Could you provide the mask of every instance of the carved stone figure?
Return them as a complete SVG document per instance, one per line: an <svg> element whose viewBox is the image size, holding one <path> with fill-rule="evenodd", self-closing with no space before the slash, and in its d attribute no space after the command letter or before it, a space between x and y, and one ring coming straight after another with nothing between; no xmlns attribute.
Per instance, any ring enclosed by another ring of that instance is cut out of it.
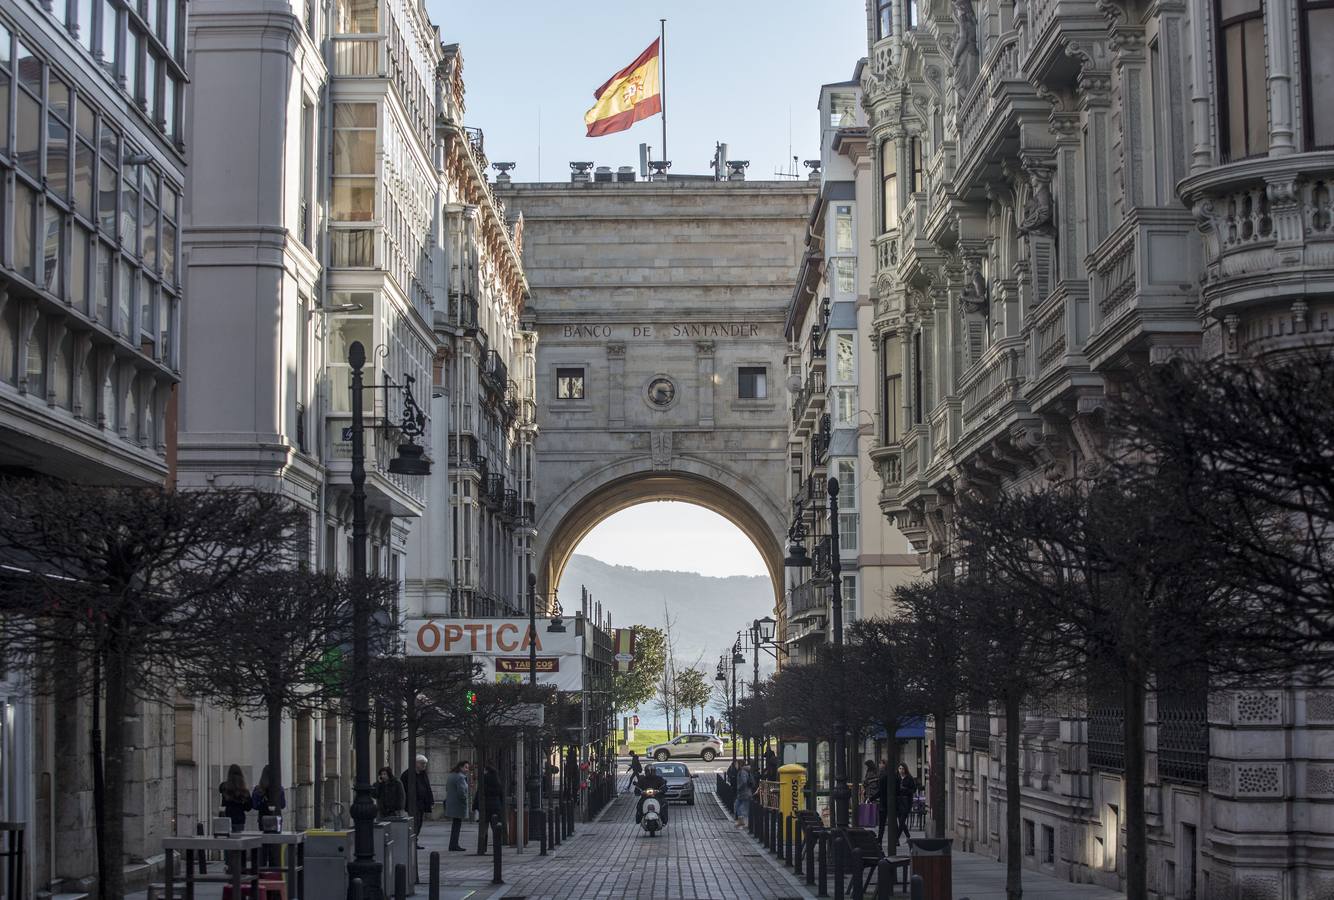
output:
<svg viewBox="0 0 1334 900"><path fill-rule="evenodd" d="M965 88L971 84L977 74L979 51L977 23L971 0L952 0L952 16L958 31L953 48L952 65L956 74L956 83Z"/></svg>
<svg viewBox="0 0 1334 900"><path fill-rule="evenodd" d="M1053 200L1049 180L1043 177L1034 176L1033 187L1029 197L1024 203L1022 219L1019 224L1019 233L1024 235L1032 233L1049 231L1053 223Z"/></svg>
<svg viewBox="0 0 1334 900"><path fill-rule="evenodd" d="M987 315L989 311L989 289L985 278L980 270L975 268L972 272L970 279L965 285L960 296L961 307L965 313Z"/></svg>

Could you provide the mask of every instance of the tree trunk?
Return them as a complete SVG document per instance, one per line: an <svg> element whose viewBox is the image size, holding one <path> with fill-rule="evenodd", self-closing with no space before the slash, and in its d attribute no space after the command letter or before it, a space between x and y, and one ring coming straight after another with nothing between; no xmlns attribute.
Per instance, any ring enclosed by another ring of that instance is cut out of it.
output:
<svg viewBox="0 0 1334 900"><path fill-rule="evenodd" d="M404 771L410 773L410 777L404 785L405 797L405 808L408 815L415 818L417 811L416 770L416 762L418 734L418 724L413 699L408 699L407 704L406 724L407 738L407 757Z"/></svg>
<svg viewBox="0 0 1334 900"><path fill-rule="evenodd" d="M123 900L125 893L124 858L125 786L126 766L126 722L131 694L129 681L130 675L124 655L112 652L107 654L105 661L105 742L104 746L105 814L108 826L105 830L105 846L106 876L100 893L105 900Z"/></svg>
<svg viewBox="0 0 1334 900"><path fill-rule="evenodd" d="M280 700L270 700L267 705L267 762L270 776L268 794L266 800L274 815L282 815L283 780L282 765L282 724L283 708ZM262 818L266 812L258 809L257 814L261 819L260 825L262 830Z"/></svg>
<svg viewBox="0 0 1334 900"><path fill-rule="evenodd" d="M1023 852L1021 832L1020 737L1020 706L1018 696L1010 695L1004 699L1005 737L1006 822L1007 843L1006 862L1006 900L1020 900L1022 896L1022 864ZM981 822L978 827L985 830L988 824Z"/></svg>
<svg viewBox="0 0 1334 900"><path fill-rule="evenodd" d="M946 753L945 739L947 718L950 714L946 709L936 709L932 714L935 721L935 737L931 752L931 766L929 787L932 828L932 837L943 839L946 835Z"/></svg>
<svg viewBox="0 0 1334 900"><path fill-rule="evenodd" d="M1147 828L1145 818L1145 680L1140 677L1130 677L1124 687L1124 749L1125 807L1123 819L1126 824L1125 889L1127 900L1147 900Z"/></svg>

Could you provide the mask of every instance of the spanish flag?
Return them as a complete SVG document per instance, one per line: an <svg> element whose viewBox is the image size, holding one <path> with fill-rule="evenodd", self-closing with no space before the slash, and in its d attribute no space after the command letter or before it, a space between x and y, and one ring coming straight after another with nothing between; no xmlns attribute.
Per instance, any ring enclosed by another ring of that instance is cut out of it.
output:
<svg viewBox="0 0 1334 900"><path fill-rule="evenodd" d="M624 131L638 121L662 112L662 101L659 65L660 39L654 41L636 60L614 75L595 92L596 103L585 115L588 138Z"/></svg>

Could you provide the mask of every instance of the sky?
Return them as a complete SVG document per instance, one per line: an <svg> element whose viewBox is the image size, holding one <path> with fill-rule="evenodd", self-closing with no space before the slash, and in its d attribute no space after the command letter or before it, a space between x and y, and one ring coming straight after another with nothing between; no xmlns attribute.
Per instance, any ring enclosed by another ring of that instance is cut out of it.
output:
<svg viewBox="0 0 1334 900"><path fill-rule="evenodd" d="M720 577L735 575L769 575L754 544L734 525L716 513L692 504L668 501L658 501L633 506L603 520L581 542L575 551L609 564L630 566L643 570L664 569L663 546L672 547L670 569Z"/></svg>
<svg viewBox="0 0 1334 900"><path fill-rule="evenodd" d="M750 159L749 179L772 179L775 171L791 171L793 154L801 161L818 156L819 126L816 108L821 84L850 79L857 60L866 54L866 14L863 0L827 0L817 3L775 0L722 3L715 0L641 0L552 2L548 0L425 0L444 42L461 44L466 90L466 124L483 129L488 159L516 162L515 181L567 181L570 161L580 160L608 166L638 165L638 144L647 142L660 159L661 117L654 116L617 135L586 138L583 115L593 102L593 91L634 59L659 35L659 18L667 18L665 82L668 152L674 174L707 174L717 141L729 144L729 159Z"/></svg>

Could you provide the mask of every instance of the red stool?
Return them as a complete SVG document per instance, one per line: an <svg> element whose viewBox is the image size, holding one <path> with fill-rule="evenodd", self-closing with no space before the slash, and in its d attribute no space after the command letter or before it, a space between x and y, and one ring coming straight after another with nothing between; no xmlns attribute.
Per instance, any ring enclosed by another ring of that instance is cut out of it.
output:
<svg viewBox="0 0 1334 900"><path fill-rule="evenodd" d="M286 881L261 878L259 885L260 894L263 900L287 900ZM233 900L232 893L232 886L230 882L223 885L223 900ZM241 891L242 898L250 900L250 893L249 884L244 884Z"/></svg>

